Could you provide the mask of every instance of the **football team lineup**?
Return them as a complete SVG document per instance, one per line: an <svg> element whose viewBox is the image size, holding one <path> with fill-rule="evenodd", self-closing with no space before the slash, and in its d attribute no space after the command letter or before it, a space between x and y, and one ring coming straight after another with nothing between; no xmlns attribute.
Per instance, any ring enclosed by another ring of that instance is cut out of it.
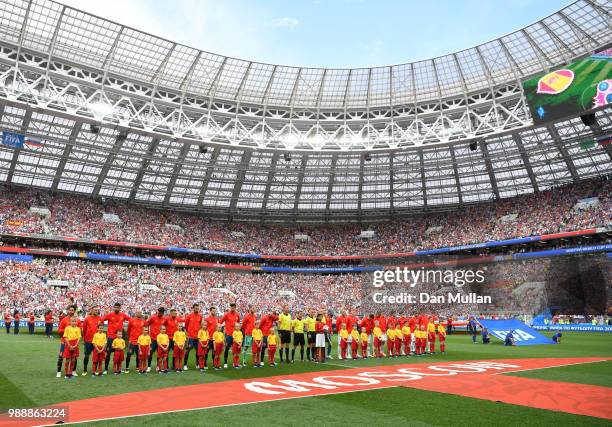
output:
<svg viewBox="0 0 612 427"><path fill-rule="evenodd" d="M600 335L605 344L600 357L584 357L584 352L566 357L549 357L521 358L522 354L513 354L511 359L481 357L473 352L446 350L446 330L437 316L365 316L361 319L344 311L334 322L312 309L303 318L300 312L292 313L287 305L280 313L273 312L257 317L252 306L241 317L233 303L224 314L218 314L213 306L204 316L198 304L193 305L191 313L181 317L172 309L167 316L161 307L146 319L140 312L129 318L117 303L112 311L102 316L96 306L82 319L78 318L73 306L69 306L58 327L60 341L45 339L38 335L8 334L2 336L7 343L12 339L28 339L28 344L59 346L65 377L78 379L61 383L76 389L66 395L79 396L79 400L62 400L25 409L4 407L5 413L0 416L0 425L47 425L59 421L73 423L121 419L142 419L192 411L210 411L215 409L305 397L332 396L339 394L404 387L591 417L612 420L612 408L607 387L612 383L612 374L603 377L603 384L571 384L572 392L568 394L569 383L500 375L566 367L604 365L610 373L610 342L606 334ZM135 375L127 375L130 353L134 355L137 371L143 375L151 371L160 373L132 390L120 388L126 385L123 375L134 388ZM109 382L92 379L103 375L108 367L105 363L112 363L112 370L122 382L121 386L100 396L99 385ZM234 368L250 365L259 369L253 371L223 370L224 348L228 350ZM453 334L447 337L473 344L477 342L474 337ZM168 366L181 375L165 381ZM206 372L210 346L214 371ZM86 376L90 354L93 362L91 378ZM276 362L277 347L283 358L280 367ZM236 373L227 378L216 378L225 371ZM317 363L294 363L297 349L298 359ZM82 356L79 376L75 361ZM161 402L155 389L164 389ZM508 349L489 343L490 349ZM196 356L189 360L189 349L193 350ZM428 355L429 362L423 363L421 356ZM91 397L81 393L87 389L92 392ZM149 350L155 341L157 345L156 351ZM309 334L311 326L315 332L313 339ZM83 354L79 351L82 337ZM346 325L354 325L349 333ZM151 364L155 352L156 363Z"/></svg>
<svg viewBox="0 0 612 427"><path fill-rule="evenodd" d="M486 1L257 0L0 0L0 427L72 425L127 427L343 427L347 426L482 427L612 427L612 0L524 0L496 5Z"/></svg>

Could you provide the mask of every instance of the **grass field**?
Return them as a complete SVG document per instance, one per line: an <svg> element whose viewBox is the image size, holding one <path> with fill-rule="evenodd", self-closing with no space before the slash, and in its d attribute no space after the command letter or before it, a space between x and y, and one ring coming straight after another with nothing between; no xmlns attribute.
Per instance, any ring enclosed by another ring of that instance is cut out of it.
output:
<svg viewBox="0 0 612 427"><path fill-rule="evenodd" d="M466 335L449 336L446 355L438 354L423 358L371 359L360 361L339 361L335 359L324 365L298 362L273 368L209 371L205 374L193 370L180 374L139 376L134 374L93 379L90 375L71 381L55 378L55 366L59 339L50 340L38 335L7 336L3 332L0 336L0 347L11 350L3 354L0 370L0 409L31 407L105 395L183 385L296 373L378 365L486 359L545 357L609 357L612 353L612 335L593 333L565 333L563 344L555 346L506 347L496 342L491 345L473 344ZM605 420L444 394L423 391L402 387L393 388L229 407L125 419L118 423L142 425L153 423L157 425L188 424L203 420L210 425L239 425L256 414L256 423L271 423L278 425L361 425L368 421L382 425L478 425L491 424L492 420L503 425L519 424L528 425L556 424L563 425L611 425ZM612 361L515 373L518 376L612 387Z"/></svg>

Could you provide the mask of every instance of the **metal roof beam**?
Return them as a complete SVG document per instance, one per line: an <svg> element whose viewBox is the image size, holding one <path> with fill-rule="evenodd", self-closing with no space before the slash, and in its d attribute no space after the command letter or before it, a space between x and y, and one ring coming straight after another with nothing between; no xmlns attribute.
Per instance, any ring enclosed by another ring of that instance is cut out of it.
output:
<svg viewBox="0 0 612 427"><path fill-rule="evenodd" d="M131 191L128 200L132 202L135 198L139 188L141 186L144 175L145 175L160 142L160 138L154 138L149 146L147 150L146 156L143 161L141 168L140 168L136 177Z"/></svg>
<svg viewBox="0 0 612 427"><path fill-rule="evenodd" d="M183 144L177 160L174 165L172 174L171 179L167 188L166 194L164 198L163 206L165 207L169 206L171 197L177 180L181 169L188 153L191 147L191 144Z"/></svg>
<svg viewBox="0 0 612 427"><path fill-rule="evenodd" d="M394 159L394 153L389 153L389 162L390 190L389 196L390 202L390 209L394 210L394 194L395 180Z"/></svg>
<svg viewBox="0 0 612 427"><path fill-rule="evenodd" d="M490 155L488 150L486 141L483 139L481 139L478 144L482 153L486 168L488 174L491 182L491 186L495 197L498 201L500 199L499 190L498 191L497 181L494 172L490 158Z"/></svg>
<svg viewBox="0 0 612 427"><path fill-rule="evenodd" d="M539 192L539 187L532 167L531 162L522 142L521 136L517 133L511 134L516 144L522 160L525 166L533 188L535 192Z"/></svg>
<svg viewBox="0 0 612 427"><path fill-rule="evenodd" d="M463 200L460 182L460 180L457 163L456 157L454 149L454 145L450 145L449 148L454 174L455 182L456 184L459 203L461 205L463 204Z"/></svg>
<svg viewBox="0 0 612 427"><path fill-rule="evenodd" d="M574 23L561 9L558 14L566 24L572 28L575 33L579 33L582 37L579 37L578 34L575 34L577 39L583 47L585 51L589 51L592 49L584 43L583 38L589 39L593 46L597 46L598 42L589 34L582 28Z"/></svg>
<svg viewBox="0 0 612 427"><path fill-rule="evenodd" d="M329 212L330 208L331 201L333 189L333 186L335 178L335 174L338 157L338 154L333 154L331 161L330 170L330 174L327 191L326 208L326 212Z"/></svg>
<svg viewBox="0 0 612 427"><path fill-rule="evenodd" d="M73 148L76 144L76 140L81 130L83 123L81 120L75 122L68 140L65 146L52 184L51 191L54 192L56 191L67 162L72 152Z"/></svg>
<svg viewBox="0 0 612 427"><path fill-rule="evenodd" d="M302 190L306 167L308 160L309 154L303 154L302 157L299 174L298 175L298 180L294 204L293 210L296 215L298 210L298 205Z"/></svg>
<svg viewBox="0 0 612 427"><path fill-rule="evenodd" d="M271 189L271 188L280 154L277 150L273 155L271 162L270 168L268 172L265 190L263 198L264 197L262 205L262 209L266 211Z"/></svg>
<svg viewBox="0 0 612 427"><path fill-rule="evenodd" d="M210 160L202 185L199 197L198 199L197 208L201 209L203 205L204 197L207 191L209 182L214 171L221 149L220 147L216 147L213 152L211 156Z"/></svg>
<svg viewBox="0 0 612 427"><path fill-rule="evenodd" d="M537 56L542 68L545 72L549 70L551 64L554 64L551 60L533 39L529 33L528 33L525 28L520 31L525 37L530 45ZM544 58L548 63L547 65L544 61Z"/></svg>
<svg viewBox="0 0 612 427"><path fill-rule="evenodd" d="M360 158L359 178L358 189L358 204L357 208L360 213L361 213L362 207L363 191L364 177L364 170L365 160L364 155L361 155Z"/></svg>
<svg viewBox="0 0 612 427"><path fill-rule="evenodd" d="M419 150L418 150L420 169L422 192L424 206L426 209L427 205L427 195L426 184L425 171L424 158L423 149Z"/></svg>
<svg viewBox="0 0 612 427"><path fill-rule="evenodd" d="M230 212L234 212L237 210L237 206L238 200L240 196L241 190L244 183L245 176L251 160L252 154L252 150L245 150L243 153L240 164L240 168L237 175L236 182L233 189L232 196L230 203Z"/></svg>
<svg viewBox="0 0 612 427"><path fill-rule="evenodd" d="M579 182L579 176L575 167L564 145L563 141L553 123L546 126L546 127L550 135L555 146L556 146L565 162L574 182Z"/></svg>
<svg viewBox="0 0 612 427"><path fill-rule="evenodd" d="M14 174L19 156L23 148L14 148L13 155L11 161L9 170L6 179L6 183L11 183L13 179ZM32 114L32 108L27 108L22 121L22 124L19 131L22 135L25 135L29 126Z"/></svg>

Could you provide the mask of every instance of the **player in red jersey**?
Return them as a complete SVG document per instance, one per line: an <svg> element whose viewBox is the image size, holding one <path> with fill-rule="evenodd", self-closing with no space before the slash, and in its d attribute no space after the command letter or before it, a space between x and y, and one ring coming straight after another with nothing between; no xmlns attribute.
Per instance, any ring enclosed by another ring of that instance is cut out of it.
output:
<svg viewBox="0 0 612 427"><path fill-rule="evenodd" d="M94 346L92 342L94 334L98 331L98 326L101 321L99 308L94 306L91 309L88 314L85 318L83 323L82 334L83 339L84 343L84 353L83 370L82 374L83 376L87 375L90 356L94 350Z"/></svg>
<svg viewBox="0 0 612 427"><path fill-rule="evenodd" d="M174 343L174 339L173 341L174 334L178 329L179 323L184 323L184 318L178 316L177 310L173 307L170 311L170 316L167 316L164 321L164 325L166 326L166 333L169 337L169 341L168 358L170 357L170 352L172 352L172 359L171 366L173 367L175 366Z"/></svg>
<svg viewBox="0 0 612 427"><path fill-rule="evenodd" d="M148 358L148 363L147 372L150 372L151 368L153 353L157 353L157 335L159 334L161 326L163 325L165 318L164 314L166 309L163 307L159 307L156 313L152 315L146 320L145 324L149 329L149 334L151 338L151 346Z"/></svg>
<svg viewBox="0 0 612 427"><path fill-rule="evenodd" d="M138 358L139 349L138 346L138 337L142 334L145 323L145 319L143 318L143 314L141 310L137 310L135 316L128 321L127 338L128 336L128 349L126 358L125 371L127 373L129 373L129 368L132 355L136 355L137 360Z"/></svg>
<svg viewBox="0 0 612 427"><path fill-rule="evenodd" d="M13 316L13 321L14 335L20 334L19 333L21 316L18 310L15 310Z"/></svg>
<svg viewBox="0 0 612 427"><path fill-rule="evenodd" d="M208 361L208 354L211 353L211 359L214 355L214 346L213 335L217 328L216 327L219 320L217 316L217 311L216 307L209 307L209 315L205 318L207 330L209 335L208 353L206 351L204 364L207 365Z"/></svg>
<svg viewBox="0 0 612 427"><path fill-rule="evenodd" d="M229 311L225 313L221 319L220 323L224 325L225 340L224 361L224 368L227 368L227 363L229 352L232 346L233 342L233 333L236 325L240 323L240 315L236 312L236 303L231 303Z"/></svg>
<svg viewBox="0 0 612 427"><path fill-rule="evenodd" d="M101 320L103 322L107 322L107 344L105 364L104 374L107 373L111 355L114 351L112 344L114 339L117 338L117 333L120 329L122 332L124 323L130 320L129 316L121 311L121 303L115 303L112 312L105 315Z"/></svg>
<svg viewBox="0 0 612 427"><path fill-rule="evenodd" d="M33 313L34 312L29 312L28 315L28 319L27 323L29 334L32 335L34 334L35 324L35 317Z"/></svg>
<svg viewBox="0 0 612 427"><path fill-rule="evenodd" d="M263 336L263 343L261 351L261 354L265 356L268 345L268 337L274 322L278 321L278 315L277 311L273 311L272 313L265 315L261 318L260 324L260 328L262 332ZM261 363L263 366L263 361Z"/></svg>
<svg viewBox="0 0 612 427"><path fill-rule="evenodd" d="M12 319L9 309L8 311L8 308L4 315L4 319L6 331L7 334L10 334L10 331Z"/></svg>
<svg viewBox="0 0 612 427"><path fill-rule="evenodd" d="M196 366L197 364L197 351L199 343L198 338L198 333L200 329L202 321L202 315L200 312L200 308L199 304L195 303L192 306L192 313L191 313L185 317L185 329L187 333L188 340L187 347L185 353L184 364L183 369L184 371L188 370L188 363L189 355L192 348L196 353Z"/></svg>
<svg viewBox="0 0 612 427"><path fill-rule="evenodd" d="M44 319L45 323L45 334L49 339L52 338L53 324L53 314L51 310L47 310L45 313Z"/></svg>

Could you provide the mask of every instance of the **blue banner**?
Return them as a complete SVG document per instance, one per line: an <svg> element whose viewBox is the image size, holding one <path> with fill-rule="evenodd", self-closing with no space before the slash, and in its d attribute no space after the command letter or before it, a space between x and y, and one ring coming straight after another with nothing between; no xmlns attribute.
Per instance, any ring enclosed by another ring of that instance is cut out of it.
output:
<svg viewBox="0 0 612 427"><path fill-rule="evenodd" d="M539 333L535 330L516 319L504 320L478 319L478 321L482 326L487 328L490 334L503 341L505 341L507 334L511 331L517 346L544 344L554 344L554 342L549 338Z"/></svg>
<svg viewBox="0 0 612 427"><path fill-rule="evenodd" d="M30 255L8 254L0 253L0 262L12 261L16 262L20 262L29 263L33 261L33 257Z"/></svg>
<svg viewBox="0 0 612 427"><path fill-rule="evenodd" d="M138 264L146 264L169 265L173 264L171 259L161 259L144 257L128 256L110 255L102 254L91 252L86 252L86 259L102 261L121 262L131 263Z"/></svg>
<svg viewBox="0 0 612 427"><path fill-rule="evenodd" d="M38 328L44 328L45 326L45 322L43 321L35 321L35 327ZM19 324L21 329L22 328L27 328L27 321L25 320L20 320ZM4 320L0 320L0 328L4 328L5 326L5 322ZM54 332L55 333L58 326L58 322L54 322L53 324ZM11 321L11 327L14 327L14 321Z"/></svg>
<svg viewBox="0 0 612 427"><path fill-rule="evenodd" d="M10 147L17 148L23 148L25 139L24 135L4 130L2 133L2 144Z"/></svg>
<svg viewBox="0 0 612 427"><path fill-rule="evenodd" d="M258 271L271 272L298 273L342 273L361 272L383 270L383 266L352 267L318 267L320 268L312 267L281 267L261 266Z"/></svg>
<svg viewBox="0 0 612 427"><path fill-rule="evenodd" d="M583 254L588 253L604 252L612 250L612 244L602 244L604 245L583 246L559 249L547 250L530 252L513 254L513 259L519 259L543 257L565 255Z"/></svg>
<svg viewBox="0 0 612 427"><path fill-rule="evenodd" d="M560 324L550 325L541 325L533 326L534 329L538 330L551 331L555 332L557 331L566 332L564 331L571 332L612 332L612 325L594 325L586 323L580 324L566 324L558 325Z"/></svg>

